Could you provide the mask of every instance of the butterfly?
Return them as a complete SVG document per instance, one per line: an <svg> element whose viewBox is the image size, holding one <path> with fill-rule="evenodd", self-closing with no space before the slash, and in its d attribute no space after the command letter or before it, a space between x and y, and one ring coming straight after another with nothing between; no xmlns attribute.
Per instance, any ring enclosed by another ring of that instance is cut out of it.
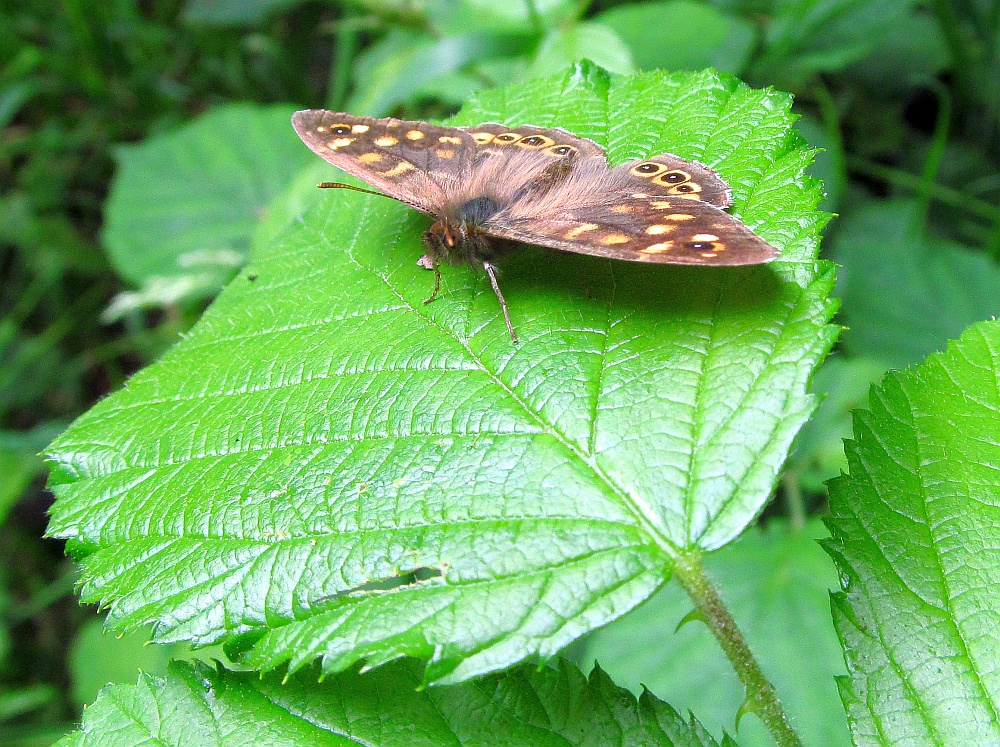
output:
<svg viewBox="0 0 1000 747"><path fill-rule="evenodd" d="M725 210L733 203L728 185L708 166L667 153L611 167L600 145L562 129L487 123L473 127L443 127L417 121L364 117L318 109L295 112L292 126L306 145L320 157L379 191L435 218L423 238L426 252L417 263L435 272L434 290L426 302L436 299L440 289L440 262L467 261L484 269L498 298L512 342L517 342L508 307L497 282L496 260L517 241L565 251L638 262L722 266L758 264L774 260L780 252ZM320 187L359 188L325 181Z"/></svg>

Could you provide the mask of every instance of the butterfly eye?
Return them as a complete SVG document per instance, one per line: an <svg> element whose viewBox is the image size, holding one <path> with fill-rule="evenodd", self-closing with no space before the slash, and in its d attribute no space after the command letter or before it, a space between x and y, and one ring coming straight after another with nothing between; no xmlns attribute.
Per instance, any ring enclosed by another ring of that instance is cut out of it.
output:
<svg viewBox="0 0 1000 747"><path fill-rule="evenodd" d="M351 127L346 125L341 124L337 124L330 127L330 134L337 136L341 136L346 135L351 133Z"/></svg>
<svg viewBox="0 0 1000 747"><path fill-rule="evenodd" d="M661 176L659 180L675 184L683 182L689 179L688 175L682 172L676 171L671 171Z"/></svg>
<svg viewBox="0 0 1000 747"><path fill-rule="evenodd" d="M520 139L519 135L515 133L504 133L495 137L495 142L504 143L510 143Z"/></svg>
<svg viewBox="0 0 1000 747"><path fill-rule="evenodd" d="M666 169L664 165L651 162L646 162L634 166L631 170L632 173L639 176L647 177L655 175Z"/></svg>
<svg viewBox="0 0 1000 747"><path fill-rule="evenodd" d="M670 191L678 193L689 193L697 191L693 185L687 184L679 184Z"/></svg>

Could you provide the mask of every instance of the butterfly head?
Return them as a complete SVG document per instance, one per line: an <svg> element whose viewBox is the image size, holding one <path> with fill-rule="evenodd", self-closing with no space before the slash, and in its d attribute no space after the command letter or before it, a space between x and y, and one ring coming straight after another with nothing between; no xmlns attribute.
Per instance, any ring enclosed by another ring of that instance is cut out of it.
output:
<svg viewBox="0 0 1000 747"><path fill-rule="evenodd" d="M443 206L437 216L438 220L433 223L425 235L425 242L435 255L444 259L463 259L474 260L479 262L492 259L496 253L495 242L491 241L483 225L502 207L497 201L489 197L481 196L458 203Z"/></svg>

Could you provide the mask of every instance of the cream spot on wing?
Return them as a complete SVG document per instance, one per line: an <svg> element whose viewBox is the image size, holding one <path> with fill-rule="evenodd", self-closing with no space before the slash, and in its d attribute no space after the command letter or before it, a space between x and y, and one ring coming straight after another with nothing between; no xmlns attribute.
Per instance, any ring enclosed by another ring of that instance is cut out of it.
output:
<svg viewBox="0 0 1000 747"><path fill-rule="evenodd" d="M419 140L425 137L424 133L418 130L410 130L406 133L405 137L410 140Z"/></svg>
<svg viewBox="0 0 1000 747"><path fill-rule="evenodd" d="M632 199L633 198L640 199L648 198L650 195L643 193L635 193L631 194ZM655 202L654 205L655 207Z"/></svg>
<svg viewBox="0 0 1000 747"><path fill-rule="evenodd" d="M445 159L449 159L453 158L455 154L455 150L447 149L440 148L435 150L435 154L439 157Z"/></svg>
<svg viewBox="0 0 1000 747"><path fill-rule="evenodd" d="M651 204L652 207L656 209L668 209L676 205L672 201L654 200Z"/></svg>
<svg viewBox="0 0 1000 747"><path fill-rule="evenodd" d="M367 125L359 124L357 125L353 125L351 129L353 134L362 134L368 131L371 128Z"/></svg>
<svg viewBox="0 0 1000 747"><path fill-rule="evenodd" d="M316 131L320 133L322 133L326 131L326 127L321 125L320 125L316 127Z"/></svg>
<svg viewBox="0 0 1000 747"><path fill-rule="evenodd" d="M673 247L673 241L666 241L668 242L656 243L648 246L640 250L644 253L655 254L670 251Z"/></svg>
<svg viewBox="0 0 1000 747"><path fill-rule="evenodd" d="M402 174L415 168L412 164L407 161L402 161L395 166L387 171L381 172L383 176L394 177Z"/></svg>
<svg viewBox="0 0 1000 747"><path fill-rule="evenodd" d="M459 144L463 143L461 137L449 136L441 136L437 139L442 143Z"/></svg>
<svg viewBox="0 0 1000 747"><path fill-rule="evenodd" d="M612 233L599 239L601 243L607 245L611 245L627 243L632 239L626 235Z"/></svg>
<svg viewBox="0 0 1000 747"><path fill-rule="evenodd" d="M384 136L379 138L374 141L375 145L382 147L390 147L396 145L399 139L391 136Z"/></svg>
<svg viewBox="0 0 1000 747"><path fill-rule="evenodd" d="M329 148L336 150L342 147L345 147L351 144L354 140L354 138L348 138L338 138L334 140L329 143Z"/></svg>
<svg viewBox="0 0 1000 747"><path fill-rule="evenodd" d="M699 255L706 258L711 258L717 256L717 252L703 252Z"/></svg>
<svg viewBox="0 0 1000 747"><path fill-rule="evenodd" d="M646 233L652 235L657 235L666 233L676 228L674 225L668 224L655 224L648 227L647 226Z"/></svg>
<svg viewBox="0 0 1000 747"><path fill-rule="evenodd" d="M382 155L378 153L365 153L359 156L359 161L365 164L370 164L375 163L382 160Z"/></svg>
<svg viewBox="0 0 1000 747"><path fill-rule="evenodd" d="M598 228L598 224L590 223L584 223L572 229L565 234L565 239L574 239L583 233L594 230Z"/></svg>
<svg viewBox="0 0 1000 747"><path fill-rule="evenodd" d="M690 214L674 213L674 214L665 215L664 219L671 221L686 221L695 219L695 216Z"/></svg>
<svg viewBox="0 0 1000 747"><path fill-rule="evenodd" d="M622 213L631 213L636 211L636 207L629 205L616 205L611 207L611 212Z"/></svg>
<svg viewBox="0 0 1000 747"><path fill-rule="evenodd" d="M701 233L703 234L697 234L691 237L691 241L707 241L712 242L717 241L719 237L717 235L711 234Z"/></svg>

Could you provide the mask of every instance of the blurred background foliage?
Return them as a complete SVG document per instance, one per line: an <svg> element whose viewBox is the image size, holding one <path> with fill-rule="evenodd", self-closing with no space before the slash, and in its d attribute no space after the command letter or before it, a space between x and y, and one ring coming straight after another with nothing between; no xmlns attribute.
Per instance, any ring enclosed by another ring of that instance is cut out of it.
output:
<svg viewBox="0 0 1000 747"><path fill-rule="evenodd" d="M172 344L246 258L255 241L265 240L298 211L322 166L299 144L287 122L293 108L323 107L370 115L433 119L452 114L473 91L550 73L585 56L613 72L714 67L757 85L794 92L800 131L820 152L814 169L828 187L825 208L840 215L828 228L823 254L842 265L838 290L846 332L813 384L828 397L801 437L768 517L784 513L794 526L825 510L825 481L840 472L851 407L864 406L869 383L887 369L917 363L971 323L1000 313L1000 0L654 0L646 3L605 0L106 0L4 0L0 11L0 283L0 744L44 745L69 728L103 681L133 681L137 667L153 671L178 649L161 650L101 636L93 610L80 608L72 594L75 573L60 544L43 539L48 502L38 452L70 420Z"/></svg>

